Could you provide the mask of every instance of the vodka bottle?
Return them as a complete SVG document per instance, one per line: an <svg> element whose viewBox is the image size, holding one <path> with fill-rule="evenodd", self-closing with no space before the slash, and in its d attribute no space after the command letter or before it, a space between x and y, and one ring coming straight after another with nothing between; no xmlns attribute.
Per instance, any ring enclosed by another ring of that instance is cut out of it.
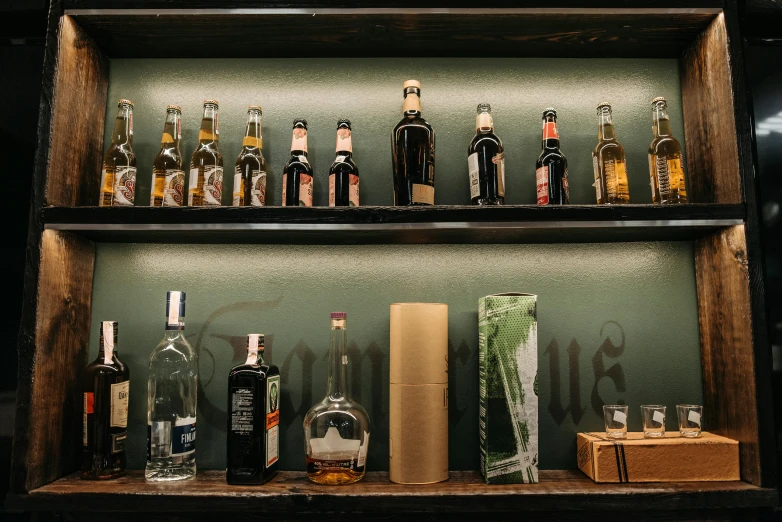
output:
<svg viewBox="0 0 782 522"><path fill-rule="evenodd" d="M149 481L172 481L193 478L196 473L195 448L196 432L197 382L198 367L196 354L184 336L185 292L169 291L167 295L165 333L163 339L153 351L150 357L148 384L147 460L145 478Z"/></svg>

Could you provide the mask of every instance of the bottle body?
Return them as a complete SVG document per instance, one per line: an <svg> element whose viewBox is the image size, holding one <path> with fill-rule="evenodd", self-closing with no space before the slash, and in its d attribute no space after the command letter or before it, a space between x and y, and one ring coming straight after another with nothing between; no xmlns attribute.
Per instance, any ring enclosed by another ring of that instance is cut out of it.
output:
<svg viewBox="0 0 782 522"><path fill-rule="evenodd" d="M196 461L195 457L198 368L196 354L184 336L184 292L169 292L166 331L163 339L153 351L150 357L148 384L147 449L145 477L148 481L173 481L193 478L196 473Z"/></svg>
<svg viewBox="0 0 782 522"><path fill-rule="evenodd" d="M262 112L260 106L250 106L248 110L248 120L241 150L235 164L233 189L232 206L265 206L266 182L266 165L262 150L261 118Z"/></svg>
<svg viewBox="0 0 782 522"><path fill-rule="evenodd" d="M313 171L307 157L307 122L303 119L295 119L292 134L291 156L283 171L282 190L282 206L302 206L309 207L313 206Z"/></svg>
<svg viewBox="0 0 782 522"><path fill-rule="evenodd" d="M129 394L129 368L119 360L116 352L117 322L104 321L101 325L101 346L98 358L86 368L83 380L83 418L81 479L99 480L115 478L125 474L127 463L125 448L127 433ZM105 343L103 339L109 339L109 343Z"/></svg>
<svg viewBox="0 0 782 522"><path fill-rule="evenodd" d="M410 80L405 83L404 117L394 128L392 134L392 158L394 182L394 204L398 206L413 205L434 205L435 149L435 134L431 125L421 117L420 90L420 83L414 80Z"/></svg>
<svg viewBox="0 0 782 522"><path fill-rule="evenodd" d="M219 143L219 130L218 105L215 100L205 100L204 105L204 112L199 133L199 143L191 158L190 167L188 193L188 205L193 206L221 206L222 202L223 182L223 158L218 149Z"/></svg>
<svg viewBox="0 0 782 522"><path fill-rule="evenodd" d="M569 204L569 196L567 160L560 148L560 141L556 119L556 110L549 108L544 111L543 120L542 151L536 163L536 193L538 205L556 205Z"/></svg>
<svg viewBox="0 0 782 522"><path fill-rule="evenodd" d="M369 418L363 407L347 394L346 373L347 357L345 353L346 338L345 333L346 314L336 311L332 316L331 345L329 356L328 390L326 396L308 411L303 422L305 440L306 470L308 478L314 482L326 485L341 485L353 483L362 479L365 473L369 439Z"/></svg>
<svg viewBox="0 0 782 522"><path fill-rule="evenodd" d="M132 149L133 127L133 104L128 100L119 100L118 105L118 110L112 135L112 142L104 156L101 175L99 206L133 206L135 199L136 175L136 157Z"/></svg>
<svg viewBox="0 0 782 522"><path fill-rule="evenodd" d="M494 126L491 114L491 107L487 104L479 104L476 120L476 134L472 140L468 150L468 167L471 201L473 205L503 205L505 192L504 163L504 149L501 141L494 133Z"/></svg>
<svg viewBox="0 0 782 522"><path fill-rule="evenodd" d="M183 160L180 148L181 140L181 108L173 105L168 107L161 142L161 148L154 161L151 186L150 201L150 206L159 207L178 207L183 205L184 201L185 173L182 167Z"/></svg>
<svg viewBox="0 0 782 522"><path fill-rule="evenodd" d="M648 153L650 177L653 204L683 204L687 202L685 174L682 162L682 149L680 143L673 137L665 98L655 98L652 103L654 139L650 145Z"/></svg>
<svg viewBox="0 0 782 522"><path fill-rule="evenodd" d="M358 169L352 157L352 131L350 121L343 119L338 122L337 131L336 157L330 168L329 175L329 206L346 206L355 207L359 206L359 174Z"/></svg>
<svg viewBox="0 0 782 522"><path fill-rule="evenodd" d="M598 134L598 143L592 154L596 196L597 204L630 204L630 200L625 153L623 147L616 139L610 105L604 103L598 106L599 125Z"/></svg>
<svg viewBox="0 0 782 522"><path fill-rule="evenodd" d="M273 477L278 472L279 464L280 375L278 367L264 362L262 355L262 339L258 348L258 334L252 334L248 340L248 357L244 364L234 367L229 374L227 461L226 479L229 484L261 484ZM249 345L255 341L254 353Z"/></svg>

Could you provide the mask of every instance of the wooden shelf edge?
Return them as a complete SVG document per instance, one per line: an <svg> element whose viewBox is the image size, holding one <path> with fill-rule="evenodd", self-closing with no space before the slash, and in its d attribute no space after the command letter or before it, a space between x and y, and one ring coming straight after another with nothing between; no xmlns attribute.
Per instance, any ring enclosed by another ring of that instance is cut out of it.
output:
<svg viewBox="0 0 782 522"><path fill-rule="evenodd" d="M303 513L344 511L354 513L367 513L387 509L399 513L434 513L485 512L552 511L634 509L674 510L681 509L728 509L770 507L776 505L778 495L776 489L756 487L744 482L703 482L596 484L579 471L561 470L540 472L540 484L485 486L477 472L452 472L450 481L437 484L415 486L390 483L386 472L370 472L361 483L342 487L321 486L311 483L302 472L282 472L266 484L258 486L228 486L223 471L201 471L194 480L181 483L158 484L146 483L142 471L132 471L122 478L104 482L81 481L75 473L23 495L10 495L7 500L7 508L27 511L100 512L118 511L193 512L226 512L234 510L274 513Z"/></svg>

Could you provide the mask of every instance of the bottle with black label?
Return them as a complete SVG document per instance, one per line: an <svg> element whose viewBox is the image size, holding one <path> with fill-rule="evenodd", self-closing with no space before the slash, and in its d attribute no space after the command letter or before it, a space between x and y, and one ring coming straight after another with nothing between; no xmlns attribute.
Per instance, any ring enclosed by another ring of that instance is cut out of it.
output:
<svg viewBox="0 0 782 522"><path fill-rule="evenodd" d="M308 160L307 120L298 117L293 123L291 151L291 156L283 171L282 188L282 206L298 206L313 207L313 170Z"/></svg>
<svg viewBox="0 0 782 522"><path fill-rule="evenodd" d="M394 127L392 134L392 153L394 188L394 204L399 206L416 205L434 205L435 149L435 133L431 125L421 115L421 83L416 80L409 80L404 83L403 119Z"/></svg>
<svg viewBox="0 0 782 522"><path fill-rule="evenodd" d="M503 205L505 192L504 183L504 150L501 140L494 133L494 125L489 104L483 103L477 106L476 127L476 134L471 143L468 152L468 165L471 199L473 205Z"/></svg>
<svg viewBox="0 0 782 522"><path fill-rule="evenodd" d="M230 484L262 484L274 476L279 469L280 373L276 366L265 362L263 358L264 344L264 334L249 334L247 342L247 358L244 363L233 368L229 374L227 460L226 481Z"/></svg>
<svg viewBox="0 0 782 522"><path fill-rule="evenodd" d="M126 470L125 444L127 433L129 394L129 368L117 358L118 322L103 321L100 328L100 346L98 358L85 369L83 389L83 451L81 471L81 478L95 480L110 479L123 475Z"/></svg>

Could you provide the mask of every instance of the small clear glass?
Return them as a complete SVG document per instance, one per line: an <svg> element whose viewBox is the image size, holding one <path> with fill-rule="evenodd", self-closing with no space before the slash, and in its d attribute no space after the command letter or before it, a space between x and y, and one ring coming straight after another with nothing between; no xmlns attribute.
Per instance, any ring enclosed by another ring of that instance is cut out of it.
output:
<svg viewBox="0 0 782 522"><path fill-rule="evenodd" d="M644 438L660 438L665 436L665 422L666 406L662 405L642 405L641 408Z"/></svg>
<svg viewBox="0 0 782 522"><path fill-rule="evenodd" d="M604 405L603 407L606 435L610 438L625 438L627 434L627 419L629 407L625 405Z"/></svg>
<svg viewBox="0 0 782 522"><path fill-rule="evenodd" d="M679 423L679 429L681 437L692 438L696 438L701 436L702 426L702 419L703 407L699 405L682 404L684 405L677 405L677 411Z"/></svg>

